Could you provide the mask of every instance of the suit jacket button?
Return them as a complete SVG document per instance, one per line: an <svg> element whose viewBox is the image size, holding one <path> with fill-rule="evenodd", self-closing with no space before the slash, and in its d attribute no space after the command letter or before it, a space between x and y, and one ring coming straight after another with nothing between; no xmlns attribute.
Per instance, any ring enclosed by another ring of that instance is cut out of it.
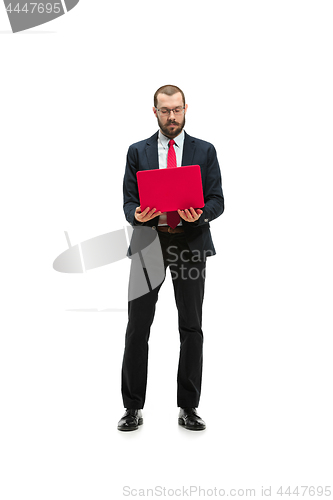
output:
<svg viewBox="0 0 333 500"><path fill-rule="evenodd" d="M152 226L152 229L155 230L156 230L156 226Z"/></svg>
<svg viewBox="0 0 333 500"><path fill-rule="evenodd" d="M204 219L204 222L208 222L210 220L208 219Z"/></svg>

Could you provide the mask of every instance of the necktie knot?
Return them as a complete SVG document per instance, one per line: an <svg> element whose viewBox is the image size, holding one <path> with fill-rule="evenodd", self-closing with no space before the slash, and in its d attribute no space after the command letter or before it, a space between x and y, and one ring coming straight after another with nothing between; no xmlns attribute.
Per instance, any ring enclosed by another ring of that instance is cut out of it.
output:
<svg viewBox="0 0 333 500"><path fill-rule="evenodd" d="M175 143L175 142L172 138L169 142L169 147L173 146Z"/></svg>

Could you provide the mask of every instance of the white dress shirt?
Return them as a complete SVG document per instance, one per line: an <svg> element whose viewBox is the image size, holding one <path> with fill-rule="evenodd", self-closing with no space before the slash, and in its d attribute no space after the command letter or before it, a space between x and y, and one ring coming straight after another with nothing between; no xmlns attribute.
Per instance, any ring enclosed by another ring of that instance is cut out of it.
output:
<svg viewBox="0 0 333 500"><path fill-rule="evenodd" d="M169 143L170 139L164 135L159 129L158 140L158 150L159 168L167 168L167 159L169 147ZM177 137L173 138L175 142L174 147L177 163L177 167L181 167L182 157L183 153L184 135L184 129ZM167 218L166 211L160 215L158 225L167 225ZM177 225L182 225L182 220L180 217L180 223Z"/></svg>

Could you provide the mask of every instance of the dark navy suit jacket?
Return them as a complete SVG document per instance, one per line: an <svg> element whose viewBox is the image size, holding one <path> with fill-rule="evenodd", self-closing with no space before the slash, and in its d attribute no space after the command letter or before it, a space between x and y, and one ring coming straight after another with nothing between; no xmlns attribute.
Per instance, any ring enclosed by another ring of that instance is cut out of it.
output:
<svg viewBox="0 0 333 500"><path fill-rule="evenodd" d="M205 205L203 208L203 212L196 222L187 222L182 219L186 239L191 251L195 251L196 256L204 260L208 256L216 254L210 231L210 222L221 215L224 210L224 199L222 189L220 168L214 146L208 142L192 137L185 132L182 161L182 166L200 164ZM129 146L123 185L124 203L123 207L126 219L132 226L149 226L156 230L159 217L156 217L145 223L139 223L134 216L135 210L140 204L136 174L138 170L159 169L158 150L158 131L152 137Z"/></svg>

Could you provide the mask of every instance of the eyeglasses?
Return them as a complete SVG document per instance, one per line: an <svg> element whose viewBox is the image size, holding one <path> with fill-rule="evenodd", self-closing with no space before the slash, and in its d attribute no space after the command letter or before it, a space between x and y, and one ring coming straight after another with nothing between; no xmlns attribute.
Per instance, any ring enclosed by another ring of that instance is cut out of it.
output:
<svg viewBox="0 0 333 500"><path fill-rule="evenodd" d="M177 107L173 109L163 108L159 108L161 109L156 108L156 110L160 112L162 116L168 116L173 112L175 116L180 116L185 108L186 107Z"/></svg>

